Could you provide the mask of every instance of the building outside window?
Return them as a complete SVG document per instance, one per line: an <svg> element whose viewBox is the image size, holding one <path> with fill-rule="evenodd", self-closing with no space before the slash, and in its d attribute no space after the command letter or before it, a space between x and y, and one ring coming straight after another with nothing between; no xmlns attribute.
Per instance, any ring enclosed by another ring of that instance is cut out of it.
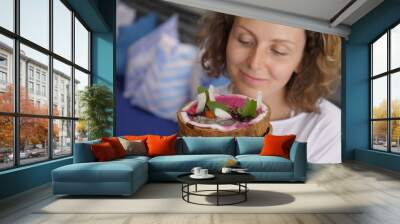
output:
<svg viewBox="0 0 400 224"><path fill-rule="evenodd" d="M7 56L2 54L0 54L0 90L5 90L7 83Z"/></svg>

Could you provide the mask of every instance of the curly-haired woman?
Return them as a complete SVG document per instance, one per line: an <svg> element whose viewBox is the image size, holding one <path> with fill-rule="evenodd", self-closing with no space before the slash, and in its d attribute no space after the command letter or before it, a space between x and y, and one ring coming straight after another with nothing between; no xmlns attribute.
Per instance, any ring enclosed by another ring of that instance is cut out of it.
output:
<svg viewBox="0 0 400 224"><path fill-rule="evenodd" d="M325 99L332 93L333 89L340 79L341 41L339 37L273 23L218 13L211 13L203 18L199 35L200 48L202 49L201 62L208 75L215 77L225 73L231 80L230 84L219 88L219 93L237 93L257 98L257 92L261 91L264 103L268 104L271 110L272 135L279 135L295 134L297 141L306 141L308 161L314 163L341 163L341 113L339 108Z"/></svg>

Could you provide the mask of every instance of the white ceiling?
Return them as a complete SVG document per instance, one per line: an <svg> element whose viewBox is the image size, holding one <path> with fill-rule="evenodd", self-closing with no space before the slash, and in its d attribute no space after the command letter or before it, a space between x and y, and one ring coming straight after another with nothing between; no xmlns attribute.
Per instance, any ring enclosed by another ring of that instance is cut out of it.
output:
<svg viewBox="0 0 400 224"><path fill-rule="evenodd" d="M269 9L273 9L298 15L312 17L312 18L328 20L331 18L352 0L303 0L299 1L293 0L253 0L249 1L237 0L224 0L228 1L242 4L243 3L254 6Z"/></svg>
<svg viewBox="0 0 400 224"><path fill-rule="evenodd" d="M165 0L167 1L198 8L246 17L271 21L286 25L296 26L315 31L334 34L346 37L350 34L350 27L363 16L384 1L382 0L246 0ZM341 10L345 8L347 10Z"/></svg>

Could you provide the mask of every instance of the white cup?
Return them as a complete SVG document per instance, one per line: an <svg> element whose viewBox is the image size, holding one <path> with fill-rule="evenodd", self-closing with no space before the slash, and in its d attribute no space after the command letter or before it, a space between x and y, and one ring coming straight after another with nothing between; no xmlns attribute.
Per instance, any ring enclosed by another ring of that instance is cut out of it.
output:
<svg viewBox="0 0 400 224"><path fill-rule="evenodd" d="M222 168L221 172L224 173L229 173L233 170L231 168L227 167L222 167Z"/></svg>
<svg viewBox="0 0 400 224"><path fill-rule="evenodd" d="M200 172L200 176L207 176L208 174L208 169L201 169Z"/></svg>
<svg viewBox="0 0 400 224"><path fill-rule="evenodd" d="M202 170L202 167L196 167L192 168L191 172L195 175L199 176L200 175L201 175L200 171Z"/></svg>

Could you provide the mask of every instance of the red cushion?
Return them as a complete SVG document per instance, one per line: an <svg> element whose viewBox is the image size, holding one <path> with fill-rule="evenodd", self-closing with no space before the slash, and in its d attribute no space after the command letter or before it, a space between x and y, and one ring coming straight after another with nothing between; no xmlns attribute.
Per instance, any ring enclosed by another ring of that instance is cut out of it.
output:
<svg viewBox="0 0 400 224"><path fill-rule="evenodd" d="M148 149L148 156L155 157L153 156L170 155L175 155L176 153L176 146L175 148L177 136L175 133L174 135L168 136L149 135L146 141Z"/></svg>
<svg viewBox="0 0 400 224"><path fill-rule="evenodd" d="M133 135L127 135L122 137L125 139L131 141L140 140L145 142L148 136L148 135L135 136Z"/></svg>
<svg viewBox="0 0 400 224"><path fill-rule="evenodd" d="M269 134L264 137L264 142L263 147L260 153L260 155L265 156L278 156L283 157L289 159L290 157L290 149L294 141L295 141L296 135L279 136L269 135Z"/></svg>
<svg viewBox="0 0 400 224"><path fill-rule="evenodd" d="M112 146L109 142L104 142L97 144L93 144L91 145L91 149L97 161L107 161L112 160L117 158L117 157L114 150Z"/></svg>
<svg viewBox="0 0 400 224"><path fill-rule="evenodd" d="M124 157L126 156L126 152L122 145L119 141L117 137L108 137L110 138L103 137L101 140L101 142L106 142L110 143L110 144L114 150L117 157L119 158Z"/></svg>

